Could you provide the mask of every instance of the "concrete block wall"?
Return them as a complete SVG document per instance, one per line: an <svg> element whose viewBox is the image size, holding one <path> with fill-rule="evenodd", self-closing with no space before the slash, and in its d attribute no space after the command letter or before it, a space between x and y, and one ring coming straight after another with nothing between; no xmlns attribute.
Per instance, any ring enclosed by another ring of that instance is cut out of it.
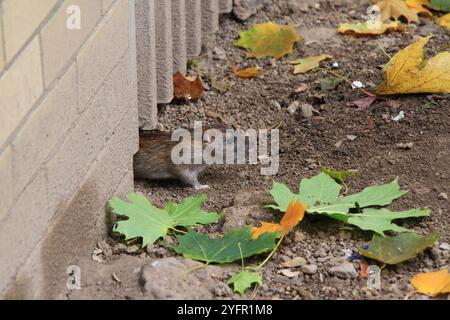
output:
<svg viewBox="0 0 450 320"><path fill-rule="evenodd" d="M233 5L233 0L136 0L136 16L137 30L145 30L137 33L138 71L139 109L140 126L144 129L154 129L157 122L157 103L164 104L170 102L173 96L173 74L177 72L186 73L186 60L199 55L203 46L208 48L214 41L214 33L219 29L219 14L231 12Z"/></svg>
<svg viewBox="0 0 450 320"><path fill-rule="evenodd" d="M0 0L0 297L19 298L51 297L66 286L66 267L77 262L81 255L91 252L96 239L103 238L104 227L106 201L115 194L122 194L133 190L132 156L138 149L138 123L135 0ZM77 16L77 7L80 13L81 29L68 29L67 20Z"/></svg>

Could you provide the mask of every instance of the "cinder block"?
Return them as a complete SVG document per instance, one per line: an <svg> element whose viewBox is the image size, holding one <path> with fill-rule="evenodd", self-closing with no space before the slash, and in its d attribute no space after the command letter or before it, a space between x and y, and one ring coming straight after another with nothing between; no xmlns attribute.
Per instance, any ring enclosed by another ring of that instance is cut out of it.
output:
<svg viewBox="0 0 450 320"><path fill-rule="evenodd" d="M71 59L82 43L92 31L100 19L102 14L102 5L101 0L71 0L63 3L63 4L40 32L42 51L44 74L44 79L46 88L55 79L63 68ZM66 10L71 6L78 6L80 9L80 29L68 29L67 24L67 20L70 16Z"/></svg>
<svg viewBox="0 0 450 320"><path fill-rule="evenodd" d="M199 55L201 51L202 41L202 21L201 16L202 18L201 0L185 0L186 24L186 36L187 54L187 58L190 59Z"/></svg>
<svg viewBox="0 0 450 320"><path fill-rule="evenodd" d="M186 21L185 4L185 0L172 0L172 35L173 57L173 73L180 72L183 74L186 74L187 63L186 48Z"/></svg>
<svg viewBox="0 0 450 320"><path fill-rule="evenodd" d="M3 42L4 44L3 35L3 30L2 15L1 2L0 5L0 75L5 66L5 62L4 47Z"/></svg>
<svg viewBox="0 0 450 320"><path fill-rule="evenodd" d="M13 143L13 170L15 182L14 193L16 196L23 189L36 170L41 166L52 150L78 117L78 93L76 79L76 68L74 63L68 70L55 87L41 103L32 113L24 125L14 138Z"/></svg>
<svg viewBox="0 0 450 320"><path fill-rule="evenodd" d="M104 17L100 24L95 30L93 34L88 40L77 58L78 74L78 80L80 100L80 106L83 108L93 96L107 76L118 62L125 54L129 44L129 37L130 33L128 21L128 0L118 0Z"/></svg>
<svg viewBox="0 0 450 320"><path fill-rule="evenodd" d="M14 195L13 192L14 186L14 182L12 167L12 152L11 147L8 146L4 151L0 153L0 170L1 174L0 181L0 221L2 221L11 205L13 204L13 199Z"/></svg>
<svg viewBox="0 0 450 320"><path fill-rule="evenodd" d="M133 123L137 121L137 109L136 92L135 78L128 68L129 53L127 54L105 81L105 83L98 91L85 111L76 122L76 126L71 130L54 157L47 163L48 171L48 177L47 192L49 196L49 202L53 210L57 210L60 203L66 203L75 192L88 172L89 168L113 133L125 113L133 112L135 118L134 122L130 120L129 127L137 132L137 124L135 128ZM137 148L137 137L135 137L133 147ZM114 159L107 159L108 164ZM134 94L129 92L134 89Z"/></svg>
<svg viewBox="0 0 450 320"><path fill-rule="evenodd" d="M138 0L135 7L136 27L137 72L139 108L139 113L140 125L145 129L154 129L157 121L157 109L156 72L155 29L155 15L154 0Z"/></svg>
<svg viewBox="0 0 450 320"><path fill-rule="evenodd" d="M41 63L40 49L38 37L35 37L33 41L23 51L12 66L4 73L0 79L0 148L25 116L29 112L33 105L41 95L43 90Z"/></svg>
<svg viewBox="0 0 450 320"><path fill-rule="evenodd" d="M155 12L156 56L157 84L157 103L167 103L171 101L173 96L173 64L172 43L172 39L171 0L155 0Z"/></svg>
<svg viewBox="0 0 450 320"><path fill-rule="evenodd" d="M3 0L3 17L6 57L8 62L10 62L14 56L22 47L32 35L53 7L57 1L55 0L41 0L37 1L23 0Z"/></svg>
<svg viewBox="0 0 450 320"><path fill-rule="evenodd" d="M208 48L212 45L215 39L214 32L218 31L219 25L219 4L218 0L202 0L201 6L202 12L202 17L201 21L202 27L202 44Z"/></svg>
<svg viewBox="0 0 450 320"><path fill-rule="evenodd" d="M39 240L47 229L48 224L52 214L47 208L47 201L45 189L45 172L41 171L36 177L27 187L23 193L0 224L0 251L2 255L2 263L0 263L0 296L18 269L32 252ZM7 257L7 264L4 260L3 257Z"/></svg>
<svg viewBox="0 0 450 320"><path fill-rule="evenodd" d="M232 11L233 7L233 0L219 0L219 13L230 13Z"/></svg>

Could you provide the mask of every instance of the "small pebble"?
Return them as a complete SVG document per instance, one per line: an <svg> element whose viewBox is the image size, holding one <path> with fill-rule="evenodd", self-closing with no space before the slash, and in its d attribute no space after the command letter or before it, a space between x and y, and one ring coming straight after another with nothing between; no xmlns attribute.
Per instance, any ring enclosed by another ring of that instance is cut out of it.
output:
<svg viewBox="0 0 450 320"><path fill-rule="evenodd" d="M438 199L444 200L448 200L448 196L445 192L441 192L443 193L438 194Z"/></svg>
<svg viewBox="0 0 450 320"><path fill-rule="evenodd" d="M308 119L312 117L313 115L313 110L314 110L312 106L308 104L302 104L300 108L301 108L301 113L302 117Z"/></svg>
<svg viewBox="0 0 450 320"><path fill-rule="evenodd" d="M299 102L297 101L292 102L289 106L288 105L287 112L292 115L296 113L298 108L299 108Z"/></svg>
<svg viewBox="0 0 450 320"><path fill-rule="evenodd" d="M303 265L301 268L302 272L306 274L314 274L316 273L318 268L317 265L311 264L309 265Z"/></svg>

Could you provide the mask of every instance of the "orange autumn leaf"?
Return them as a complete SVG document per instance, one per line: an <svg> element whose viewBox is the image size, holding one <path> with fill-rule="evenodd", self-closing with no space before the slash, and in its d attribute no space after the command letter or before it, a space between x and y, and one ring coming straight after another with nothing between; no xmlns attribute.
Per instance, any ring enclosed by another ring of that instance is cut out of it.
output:
<svg viewBox="0 0 450 320"><path fill-rule="evenodd" d="M270 233L283 232L279 235L281 236L286 233L284 228L279 224L270 223L266 222L261 222L261 226L259 227L254 227L250 230L253 234L252 239L256 239L262 234L267 232Z"/></svg>
<svg viewBox="0 0 450 320"><path fill-rule="evenodd" d="M288 206L287 210L280 222L280 225L286 230L286 234L288 232L300 222L303 218L304 217L307 206L296 200L293 200Z"/></svg>
<svg viewBox="0 0 450 320"><path fill-rule="evenodd" d="M174 91L173 95L175 99L197 100L203 96L203 85L202 81L200 77L193 79L189 77L185 77L178 71L173 77L173 83Z"/></svg>
<svg viewBox="0 0 450 320"><path fill-rule="evenodd" d="M251 230L253 234L252 239L256 239L262 234L267 232L272 233L281 231L280 237L285 235L301 221L304 217L307 206L296 200L292 200L289 205L287 209L279 224L270 223L266 222L261 222L261 227L253 227Z"/></svg>
<svg viewBox="0 0 450 320"><path fill-rule="evenodd" d="M432 17L432 13L423 6L426 6L430 8L432 7L431 3L427 0L406 0L405 2L408 7L411 8L415 9L418 13L423 13L429 16L430 17Z"/></svg>
<svg viewBox="0 0 450 320"><path fill-rule="evenodd" d="M414 276L411 280L412 284L418 292L423 293L430 296L435 296L442 293L450 293L450 274L447 269L443 269L435 272L421 273Z"/></svg>
<svg viewBox="0 0 450 320"><path fill-rule="evenodd" d="M254 67L244 68L246 69L239 70L234 62L231 62L231 67L233 74L241 78L250 78L254 77L259 74L260 69L258 66Z"/></svg>

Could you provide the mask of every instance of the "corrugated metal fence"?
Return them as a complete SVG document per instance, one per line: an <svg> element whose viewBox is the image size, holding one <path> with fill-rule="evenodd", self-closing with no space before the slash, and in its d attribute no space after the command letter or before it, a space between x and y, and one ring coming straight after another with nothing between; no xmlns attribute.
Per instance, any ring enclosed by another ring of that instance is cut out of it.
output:
<svg viewBox="0 0 450 320"><path fill-rule="evenodd" d="M169 103L173 94L173 84L172 80L173 74L179 71L184 74L186 70L187 60L200 54L202 45L210 41L211 37L219 27L219 14L231 12L234 0L136 0L136 26L139 114L141 123L144 129L154 129L157 119L157 103Z"/></svg>

